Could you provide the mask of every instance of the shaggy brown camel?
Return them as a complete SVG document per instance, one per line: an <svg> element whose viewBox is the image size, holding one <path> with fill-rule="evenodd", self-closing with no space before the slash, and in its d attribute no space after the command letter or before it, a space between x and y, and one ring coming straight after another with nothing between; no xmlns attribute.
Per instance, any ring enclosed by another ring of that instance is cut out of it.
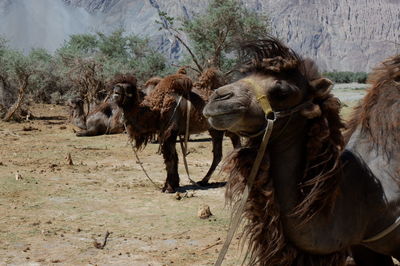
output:
<svg viewBox="0 0 400 266"><path fill-rule="evenodd" d="M180 71L176 74L165 77L161 80L150 94L141 103L138 98L138 92L135 82L130 82L123 76L117 77L114 82L114 101L122 108L124 115L128 134L135 142L136 148L141 148L157 136L161 144L161 151L163 155L167 173L167 177L162 191L172 193L179 187L178 160L178 156L176 150L176 140L178 136L185 135L187 116L187 108L189 101L191 105L190 112L189 134L195 134L207 131L211 134L213 149L213 160L209 170L199 184L204 185L208 184L209 179L222 158L222 142L224 132L212 129L203 116L202 111L207 99L207 95L210 94L207 81L212 77L218 75L217 71L211 70L206 71L192 90L192 83L191 79ZM237 135L232 134L231 138L234 145L236 146L240 145L240 141ZM217 83L214 88L223 84Z"/></svg>
<svg viewBox="0 0 400 266"><path fill-rule="evenodd" d="M83 100L78 97L70 100L67 103L70 109L70 122L82 130L78 132L77 131L76 136L94 136L108 134L116 134L124 132L124 126L121 119L122 113L119 107L115 103L108 101L100 104L92 111L86 116L84 110L84 105Z"/></svg>
<svg viewBox="0 0 400 266"><path fill-rule="evenodd" d="M266 125L266 115L260 105L269 103L273 111L268 113L267 117L275 120L267 149L246 203L243 215L246 219L244 234L249 241L249 252L250 264L267 265L344 265L349 249L359 245L368 248L371 252L360 251L361 256L367 255L379 261L378 265L393 265L386 255L400 259L400 228L396 228L387 235L375 240L371 238L393 225L400 215L400 201L399 184L394 179L399 179L399 170L391 171L389 167L379 168L368 167L359 153L344 149L344 142L341 130L344 126L339 116L340 102L330 92L331 82L319 75L316 65L310 59L303 59L276 39L268 38L247 44L244 48L244 77L215 91L203 112L213 127L222 130L229 130L250 137L246 146L233 152L226 167L230 173L226 196L233 201L239 200L244 188L262 137L259 133L264 131ZM398 132L375 124L373 128L379 128L379 133L391 142L382 148L382 139L377 141L370 137L368 144L389 154L398 154L399 145L392 145L392 141L399 138ZM398 93L396 99L386 99L386 104L398 108ZM399 116L397 108L397 116L391 120L398 127ZM378 123L371 118L371 123ZM372 265L367 261L364 265Z"/></svg>

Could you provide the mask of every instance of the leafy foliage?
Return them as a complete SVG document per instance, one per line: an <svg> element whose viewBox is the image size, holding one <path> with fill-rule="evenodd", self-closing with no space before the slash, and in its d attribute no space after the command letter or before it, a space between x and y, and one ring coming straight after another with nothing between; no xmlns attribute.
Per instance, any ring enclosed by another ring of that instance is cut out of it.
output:
<svg viewBox="0 0 400 266"><path fill-rule="evenodd" d="M71 84L74 92L84 98L88 104L93 103L104 97L107 92L106 82L118 73L134 73L139 81L143 81L155 75L159 75L170 71L167 65L165 57L154 49L150 47L148 40L134 35L125 35L123 30L118 30L108 35L101 33L72 35L68 41L57 51L57 55L60 59L62 63L62 68L60 71L67 77Z"/></svg>
<svg viewBox="0 0 400 266"><path fill-rule="evenodd" d="M323 75L330 79L334 82L339 83L350 83L354 82L361 83L366 83L368 73L364 72L328 72Z"/></svg>
<svg viewBox="0 0 400 266"><path fill-rule="evenodd" d="M43 49L33 49L26 55L19 51L9 48L6 40L0 37L0 105L7 109L17 101L16 109L20 108L26 94L30 95L35 102L60 103L67 97L74 95L80 95L85 99L89 108L107 95L107 83L116 73L134 73L138 80L143 82L152 76L166 74L171 72L164 56L151 47L147 39L143 39L135 35L126 35L123 30L118 30L108 35L101 33L72 35L53 55Z"/></svg>

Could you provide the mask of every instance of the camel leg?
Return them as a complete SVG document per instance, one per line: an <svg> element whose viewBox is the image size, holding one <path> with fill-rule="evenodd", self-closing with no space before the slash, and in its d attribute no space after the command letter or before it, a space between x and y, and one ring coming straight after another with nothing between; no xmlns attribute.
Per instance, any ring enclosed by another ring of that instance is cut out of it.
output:
<svg viewBox="0 0 400 266"><path fill-rule="evenodd" d="M222 158L222 144L224 132L223 131L213 130L209 130L209 134L211 135L213 148L212 153L213 151L213 160L209 170L208 171L206 175L198 184L202 186L206 186L207 185L210 178Z"/></svg>
<svg viewBox="0 0 400 266"><path fill-rule="evenodd" d="M233 133L229 131L225 131L225 136L229 137L231 140L233 147L236 149L241 147L241 144L240 137L234 133Z"/></svg>
<svg viewBox="0 0 400 266"><path fill-rule="evenodd" d="M390 256L378 253L375 252L363 246L353 246L351 249L352 256L356 264L356 265L363 266L377 266L375 265L384 266L394 266L393 260Z"/></svg>
<svg viewBox="0 0 400 266"><path fill-rule="evenodd" d="M85 136L95 136L104 134L104 131L97 129L98 130L94 129L90 129L86 130L82 130L76 133L76 136L80 137Z"/></svg>
<svg viewBox="0 0 400 266"><path fill-rule="evenodd" d="M177 136L176 132L172 132L170 136L163 142L161 149L164 158L164 162L166 166L167 178L164 186L161 192L174 193L175 189L179 187L178 161L178 156L176 150L175 144Z"/></svg>

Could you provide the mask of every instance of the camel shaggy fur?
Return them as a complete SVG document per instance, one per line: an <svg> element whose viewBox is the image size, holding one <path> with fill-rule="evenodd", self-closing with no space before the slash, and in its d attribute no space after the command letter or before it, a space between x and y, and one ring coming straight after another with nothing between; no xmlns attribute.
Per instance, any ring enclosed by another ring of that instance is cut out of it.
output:
<svg viewBox="0 0 400 266"><path fill-rule="evenodd" d="M84 104L82 99L78 98L74 98L66 102L70 109L70 122L82 130L76 133L77 136L94 136L108 134L116 134L124 132L124 127L121 119L122 113L119 107L115 103L108 101L102 103L96 107L86 117L84 110Z"/></svg>
<svg viewBox="0 0 400 266"><path fill-rule="evenodd" d="M266 128L265 114L258 101L266 98L274 111L267 116L276 118L264 158L249 196L243 215L247 219L243 234L249 241L249 252L250 264L267 265L343 265L350 249L361 247L365 248L355 256L360 265L393 265L390 256L400 259L400 227L379 240L366 241L392 225L400 215L400 188L395 179L399 177L398 168L375 168L372 161L365 160L364 155L373 156L379 161L387 163L386 154L397 161L392 165L398 167L399 146L393 145L399 137L398 117L399 97L395 78L386 82L397 98L383 100L390 111L396 113L387 125L380 124L361 129L367 136L369 129L374 128L387 139L374 142L373 135L364 143L369 145L369 150L362 147L359 143L351 147L352 139L344 150L345 142L341 132L344 127L339 115L340 101L330 93L332 82L320 76L314 63L310 60L302 58L273 37L249 43L243 47L244 54L243 77L235 82L217 89L204 109L204 113L211 125L220 130L229 130L244 135L253 135L245 146L233 152L226 166L230 174L226 195L235 203L240 198L262 138L256 134ZM378 123L371 118L380 115L376 112L370 115L370 123ZM396 178L386 178L387 174ZM386 95L381 90L380 95Z"/></svg>
<svg viewBox="0 0 400 266"><path fill-rule="evenodd" d="M170 75L161 79L151 93L141 103L138 97L138 91L135 83L129 83L123 76L117 77L114 81L114 98L116 103L122 108L124 115L128 134L135 142L136 148L142 148L150 141L157 137L161 144L161 152L163 155L167 173L167 177L163 189L164 192L174 192L179 186L178 161L178 157L175 146L176 140L178 136L185 135L186 127L188 104L191 105L189 117L190 121L189 128L189 134L195 134L208 131L212 137L213 151L213 160L210 169L200 183L205 186L222 157L222 141L224 132L212 129L202 114L202 111L207 99L203 96L204 92L194 88L192 80L185 74L184 70L180 69L177 74ZM236 146L240 142L238 136L232 135L234 142Z"/></svg>

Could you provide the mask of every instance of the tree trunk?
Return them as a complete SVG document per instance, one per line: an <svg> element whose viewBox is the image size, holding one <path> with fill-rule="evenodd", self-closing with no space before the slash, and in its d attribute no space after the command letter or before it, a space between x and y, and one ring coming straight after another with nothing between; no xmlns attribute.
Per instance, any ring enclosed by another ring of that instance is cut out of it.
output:
<svg viewBox="0 0 400 266"><path fill-rule="evenodd" d="M25 80L24 80L18 91L18 96L17 100L9 109L4 118L4 121L8 122L13 116L16 112L21 106L25 97L25 92L28 85L27 79Z"/></svg>

